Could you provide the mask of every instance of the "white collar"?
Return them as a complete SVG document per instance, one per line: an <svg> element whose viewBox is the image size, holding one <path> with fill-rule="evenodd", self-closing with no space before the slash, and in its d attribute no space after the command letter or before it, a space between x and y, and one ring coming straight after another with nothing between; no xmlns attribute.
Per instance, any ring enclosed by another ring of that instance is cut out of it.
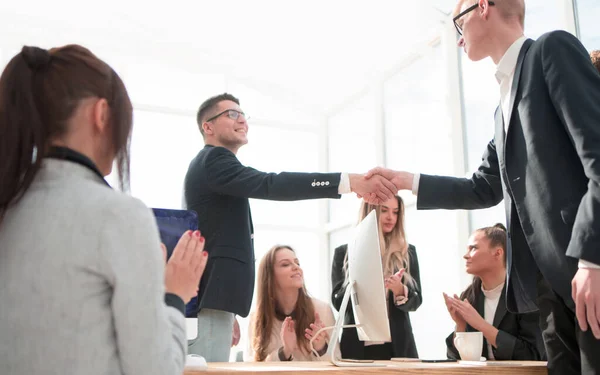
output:
<svg viewBox="0 0 600 375"><path fill-rule="evenodd" d="M485 290L482 284L481 289L487 299L493 299L498 298L501 294L505 283L502 283L490 290Z"/></svg>
<svg viewBox="0 0 600 375"><path fill-rule="evenodd" d="M510 77L513 73L516 67L519 54L522 47L527 38L525 36L521 36L509 47L499 62L497 66L496 74L495 75L498 82L500 84L504 78Z"/></svg>

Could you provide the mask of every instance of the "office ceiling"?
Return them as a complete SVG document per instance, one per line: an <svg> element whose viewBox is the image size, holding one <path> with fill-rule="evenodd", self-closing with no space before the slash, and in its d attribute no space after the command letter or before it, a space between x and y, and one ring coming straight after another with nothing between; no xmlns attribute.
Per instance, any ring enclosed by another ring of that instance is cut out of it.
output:
<svg viewBox="0 0 600 375"><path fill-rule="evenodd" d="M0 36L16 51L24 44L35 44L47 47L75 42L86 45L102 57L107 54L125 56L131 61L142 64L146 61L195 73L215 73L238 79L266 95L278 98L317 113L326 113L398 65L418 46L428 42L438 33L452 6L453 0L424 1L380 0L350 2L343 0L311 0L299 1L277 0L172 0L153 3L127 0L108 0L94 3L77 0L0 1Z"/></svg>

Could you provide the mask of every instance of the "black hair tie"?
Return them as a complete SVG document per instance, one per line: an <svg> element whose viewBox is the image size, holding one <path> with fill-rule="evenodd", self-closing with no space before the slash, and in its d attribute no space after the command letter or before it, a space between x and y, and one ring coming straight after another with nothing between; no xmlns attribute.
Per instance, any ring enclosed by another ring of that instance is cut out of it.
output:
<svg viewBox="0 0 600 375"><path fill-rule="evenodd" d="M51 56L48 50L37 47L29 46L24 46L21 51L21 55L29 67L33 70L38 70L43 68L47 66L51 60Z"/></svg>

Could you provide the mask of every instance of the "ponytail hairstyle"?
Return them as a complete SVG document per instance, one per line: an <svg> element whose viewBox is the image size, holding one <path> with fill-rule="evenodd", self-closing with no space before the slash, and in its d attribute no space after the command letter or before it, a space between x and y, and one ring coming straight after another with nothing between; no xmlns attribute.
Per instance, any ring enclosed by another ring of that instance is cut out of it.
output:
<svg viewBox="0 0 600 375"><path fill-rule="evenodd" d="M474 232L478 232L483 233L485 237L489 240L489 244L491 248L501 247L504 251L504 262L506 262L506 254L507 232L506 228L502 223L498 223L493 226L481 228ZM466 299L471 305L475 305L475 299L476 293L482 288L482 281L480 277L474 275L472 283L461 295L460 298L462 300Z"/></svg>
<svg viewBox="0 0 600 375"><path fill-rule="evenodd" d="M23 47L20 53L12 58L0 76L0 182L0 224L8 209L20 200L30 186L41 166L42 161L52 141L69 132L68 123L81 101L88 98L104 98L109 104L109 124L116 157L120 186L124 190L128 189L129 175L129 148L132 123L132 105L123 82L113 69L85 48L78 45L68 45L63 47L47 50L36 47Z"/></svg>

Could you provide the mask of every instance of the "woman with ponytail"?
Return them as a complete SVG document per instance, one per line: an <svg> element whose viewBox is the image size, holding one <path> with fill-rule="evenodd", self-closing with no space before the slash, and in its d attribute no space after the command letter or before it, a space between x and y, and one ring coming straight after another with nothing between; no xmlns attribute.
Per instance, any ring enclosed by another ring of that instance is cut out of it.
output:
<svg viewBox="0 0 600 375"><path fill-rule="evenodd" d="M140 201L124 193L111 189L104 179L116 164L122 188L127 188L129 165L129 142L132 126L132 106L123 82L113 69L86 49L75 44L48 50L28 46L10 60L0 78L0 375L48 373L53 374L181 374L185 363L187 342L185 330L184 305L196 293L206 260L203 240L198 232L184 234L165 268L157 226L151 211Z"/></svg>
<svg viewBox="0 0 600 375"><path fill-rule="evenodd" d="M506 246L507 234L504 225L498 224L491 227L487 227L476 230L469 239L467 251L463 257L466 262L466 271L473 276L473 283L459 296L455 295L452 297L444 294L445 303L449 313L456 325L455 331L446 340L448 358L460 359L459 353L454 344L455 332L483 332L484 343L481 355L487 359L498 360L545 360L545 352L540 329L538 313L517 314L507 311L505 299L506 289Z"/></svg>
<svg viewBox="0 0 600 375"><path fill-rule="evenodd" d="M371 205L363 202L360 209L359 221L363 220L371 211L376 210L380 239L380 249L388 306L388 314L392 341L389 343L360 341L355 328L343 330L340 345L342 357L350 359L383 360L388 360L394 357L419 358L410 320L409 313L417 310L422 303L419 267L416 248L406 241L404 225L404 204L401 197L396 196L378 206ZM347 245L342 245L335 249L332 267L332 303L339 312L347 285ZM346 311L340 311L344 316L344 324L355 324L352 307L350 303Z"/></svg>

